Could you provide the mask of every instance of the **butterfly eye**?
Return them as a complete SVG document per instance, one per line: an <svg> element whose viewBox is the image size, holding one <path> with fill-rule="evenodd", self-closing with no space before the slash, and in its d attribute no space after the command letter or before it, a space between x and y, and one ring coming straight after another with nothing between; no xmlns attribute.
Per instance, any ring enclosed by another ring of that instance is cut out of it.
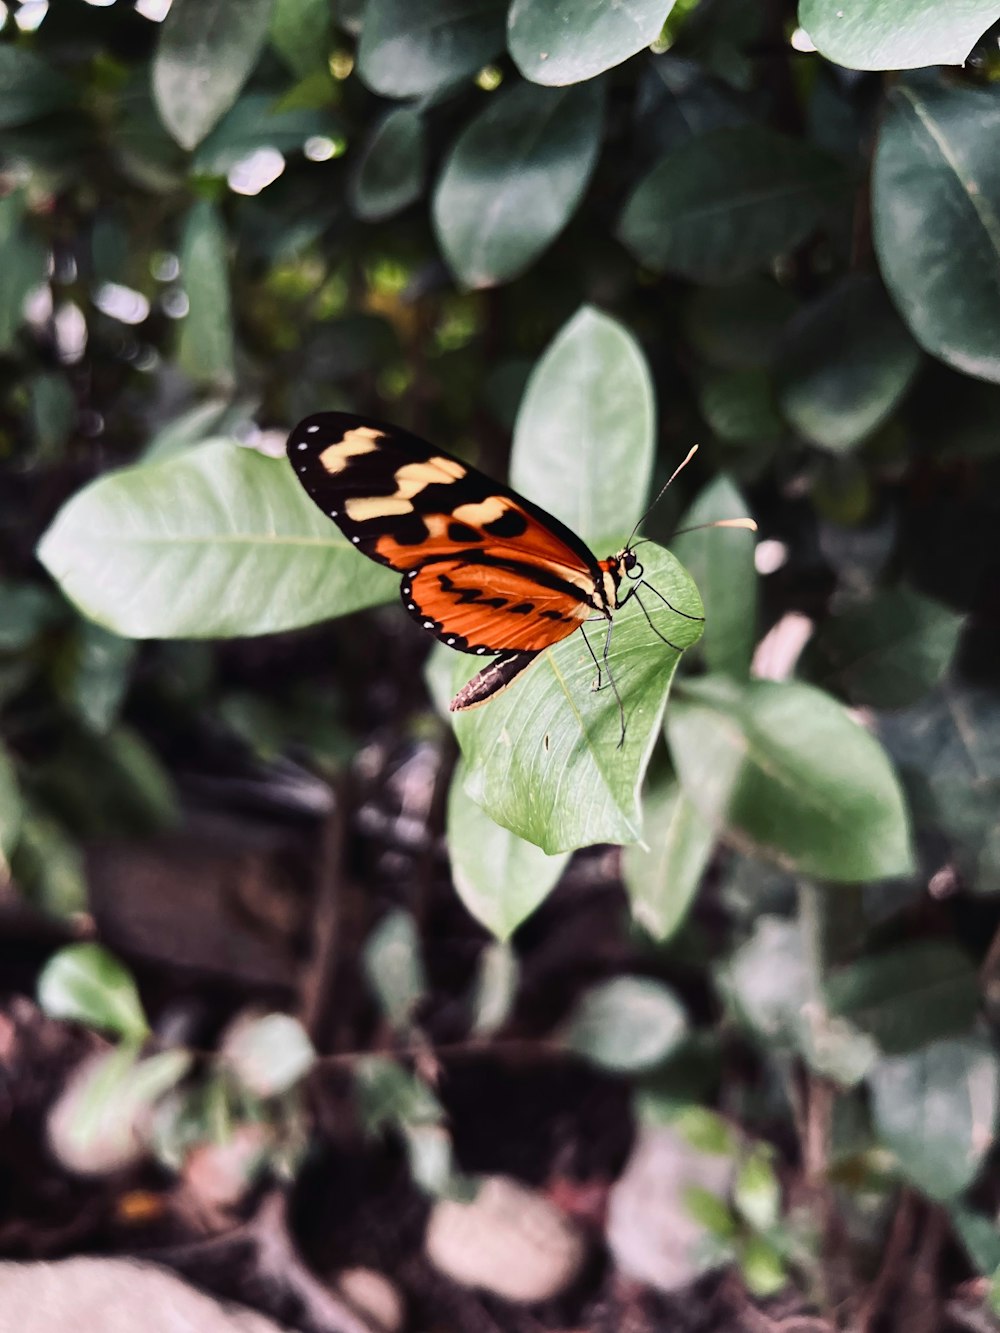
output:
<svg viewBox="0 0 1000 1333"><path fill-rule="evenodd" d="M626 568L630 578L637 580L642 579L644 572L643 567L633 555L629 563L628 559L626 563Z"/></svg>

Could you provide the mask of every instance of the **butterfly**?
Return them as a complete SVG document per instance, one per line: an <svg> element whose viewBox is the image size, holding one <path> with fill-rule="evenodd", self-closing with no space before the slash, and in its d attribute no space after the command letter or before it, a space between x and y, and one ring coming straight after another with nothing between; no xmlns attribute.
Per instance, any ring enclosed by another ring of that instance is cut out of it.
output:
<svg viewBox="0 0 1000 1333"><path fill-rule="evenodd" d="M631 538L617 553L599 560L579 537L557 519L512 490L403 429L353 414L326 411L306 417L290 434L286 449L296 477L310 497L362 554L401 573L402 605L421 627L450 648L492 660L457 693L449 706L453 712L480 706L508 687L542 651L580 630L597 670L596 689L606 675L617 699L624 741L626 714L608 663L612 618L633 596L657 637L680 652L654 624L639 592L646 588L681 618L700 619L674 607L645 580ZM600 662L582 626L593 619L607 622L607 632Z"/></svg>

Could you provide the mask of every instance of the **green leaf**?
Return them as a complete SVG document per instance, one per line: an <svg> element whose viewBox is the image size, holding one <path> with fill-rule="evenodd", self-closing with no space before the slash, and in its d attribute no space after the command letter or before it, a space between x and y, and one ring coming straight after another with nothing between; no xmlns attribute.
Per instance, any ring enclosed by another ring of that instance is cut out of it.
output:
<svg viewBox="0 0 1000 1333"><path fill-rule="evenodd" d="M958 1202L952 1202L948 1211L954 1230L976 1271L981 1275L992 1274L1000 1265L1000 1228L995 1217L988 1216Z"/></svg>
<svg viewBox="0 0 1000 1333"><path fill-rule="evenodd" d="M871 435L894 411L916 375L920 362L920 351L887 298L878 277L855 272L840 281L818 301L802 309L789 324L778 357L778 393L784 416L805 439L837 452L851 449Z"/></svg>
<svg viewBox="0 0 1000 1333"><path fill-rule="evenodd" d="M161 426L146 446L142 456L143 462L160 462L210 438L229 434L252 414L252 403L232 403L226 398L210 398L175 417L166 424Z"/></svg>
<svg viewBox="0 0 1000 1333"><path fill-rule="evenodd" d="M764 1237L755 1235L750 1237L740 1248L739 1265L741 1273L751 1293L760 1298L774 1296L786 1286L789 1280L783 1256L777 1247Z"/></svg>
<svg viewBox="0 0 1000 1333"><path fill-rule="evenodd" d="M42 911L61 918L68 918L88 910L88 895L83 851L59 822L37 809L29 807L24 813L12 861L13 877L24 897Z"/></svg>
<svg viewBox="0 0 1000 1333"><path fill-rule="evenodd" d="M761 1144L741 1164L737 1172L733 1189L733 1201L737 1211L757 1231L766 1231L777 1225L780 1220L781 1192L780 1185L771 1162L771 1150Z"/></svg>
<svg viewBox="0 0 1000 1333"><path fill-rule="evenodd" d="M472 1031L476 1036L484 1037L492 1035L506 1024L515 1003L520 972L516 955L510 945L496 940L487 945L480 954L474 996L474 1013Z"/></svg>
<svg viewBox="0 0 1000 1333"><path fill-rule="evenodd" d="M27 198L25 191L16 190L0 199L0 270L4 275L4 281L0 285L0 353L10 351L24 319L24 306L26 298L35 287L45 281L48 256L46 249L24 224Z"/></svg>
<svg viewBox="0 0 1000 1333"><path fill-rule="evenodd" d="M393 1027L401 1029L407 1027L417 1006L427 991L420 942L412 914L400 909L388 913L371 933L365 945L362 958L365 974L387 1019Z"/></svg>
<svg viewBox="0 0 1000 1333"><path fill-rule="evenodd" d="M131 669L135 656L135 644L114 634L91 622L79 622L73 642L57 664L59 691L87 727L98 733L106 733L117 720L128 686Z"/></svg>
<svg viewBox="0 0 1000 1333"><path fill-rule="evenodd" d="M61 451L73 427L77 412L76 397L65 377L57 372L48 372L34 376L30 382L32 432L36 447L43 456L52 457Z"/></svg>
<svg viewBox="0 0 1000 1333"><path fill-rule="evenodd" d="M239 1019L227 1033L221 1047L222 1058L243 1086L256 1096L266 1098L281 1095L300 1081L315 1063L316 1053L301 1023L290 1015L279 1012Z"/></svg>
<svg viewBox="0 0 1000 1333"><path fill-rule="evenodd" d="M939 1041L910 1054L883 1060L870 1075L873 1114L876 1131L897 1156L901 1172L929 1197L942 1202L957 1198L973 1180L992 1144L996 1130L1000 1063L988 1043L978 1037Z"/></svg>
<svg viewBox="0 0 1000 1333"><path fill-rule="evenodd" d="M968 956L948 941L918 941L861 959L836 971L826 980L825 991L832 1013L845 1017L875 1039L884 1054L907 1053L940 1037L966 1034L973 1023L978 1005L978 986L976 972Z"/></svg>
<svg viewBox="0 0 1000 1333"><path fill-rule="evenodd" d="M305 78L317 71L326 72L329 52L333 39L331 6L328 0L274 0L270 26L270 42L292 72L300 78Z"/></svg>
<svg viewBox="0 0 1000 1333"><path fill-rule="evenodd" d="M442 1120L444 1113L442 1107L427 1084L389 1057L372 1055L362 1058L355 1063L353 1071L359 1103L359 1115L366 1132L373 1133L391 1125L402 1124L410 1125L437 1124Z"/></svg>
<svg viewBox="0 0 1000 1333"><path fill-rule="evenodd" d="M719 287L703 287L694 291L684 309L684 325L687 338L698 353L713 365L732 370L759 370L769 366L778 349L782 332L797 308L795 296L770 278L755 276L739 282Z"/></svg>
<svg viewBox="0 0 1000 1333"><path fill-rule="evenodd" d="M807 647L801 666L817 683L844 695L853 705L896 709L916 702L942 680L952 660L964 623L963 618L937 602L922 596L905 586L880 591L868 601L851 606L826 620Z"/></svg>
<svg viewBox="0 0 1000 1333"><path fill-rule="evenodd" d="M270 95L253 93L242 96L198 147L191 164L192 170L200 174L225 176L234 165L261 148L271 148L285 154L300 153L311 136L331 136L339 133L339 125L327 109L296 108L280 109Z"/></svg>
<svg viewBox="0 0 1000 1333"><path fill-rule="evenodd" d="M504 0L367 0L358 52L358 71L363 81L374 91L388 97L402 98L429 95L471 76L504 48Z"/></svg>
<svg viewBox="0 0 1000 1333"><path fill-rule="evenodd" d="M197 381L214 383L225 389L233 382L235 357L230 299L226 233L216 208L207 200L200 200L192 206L185 221L180 248L181 275L190 309L181 323L177 357L181 366Z"/></svg>
<svg viewBox="0 0 1000 1333"><path fill-rule="evenodd" d="M833 203L846 194L845 169L832 158L804 143L754 125L720 130L700 137L666 155L638 185L627 203L618 227L621 240L640 262L656 270L667 271L702 282L727 282L754 272L792 248L814 230Z"/></svg>
<svg viewBox="0 0 1000 1333"><path fill-rule="evenodd" d="M960 5L951 0L799 0L799 22L824 57L848 68L863 70L907 69L935 65L962 65L981 35L1000 18L1000 9L995 0L963 0Z"/></svg>
<svg viewBox="0 0 1000 1333"><path fill-rule="evenodd" d="M526 83L493 95L485 109L463 130L448 157L433 197L433 219L438 240L447 262L460 281L469 288L491 287L520 275L548 247L568 221L580 201L597 160L603 115L603 99L601 85L590 83L564 91L547 90Z"/></svg>
<svg viewBox="0 0 1000 1333"><path fill-rule="evenodd" d="M758 368L733 371L716 371L706 374L699 387L699 406L702 414L716 436L727 443L747 445L779 439L784 433L784 424L779 414L770 375Z"/></svg>
<svg viewBox="0 0 1000 1333"><path fill-rule="evenodd" d="M624 540L644 509L652 469L655 432L655 402L651 376L640 347L625 327L590 306L584 306L564 325L533 370L517 415L510 467L512 486L555 515L592 546Z"/></svg>
<svg viewBox="0 0 1000 1333"><path fill-rule="evenodd" d="M615 616L609 662L624 704L627 733L620 749L621 726L618 709L610 689L594 692L595 665L578 632L542 653L522 678L483 708L456 715L456 732L467 766L466 790L496 822L552 854L600 842L635 842L641 838L640 786L657 735L679 654L654 634L634 600ZM691 618L702 614L700 599L688 575L670 554L650 544L641 548L646 577L674 607ZM646 603L660 632L681 648L697 641L702 622L675 614L651 595ZM600 654L603 634L600 630L594 650Z"/></svg>
<svg viewBox="0 0 1000 1333"><path fill-rule="evenodd" d="M70 1020L107 1030L127 1040L143 1041L150 1031L133 978L124 966L104 948L94 943L81 943L64 947L48 961L38 980L38 1001L43 1011L51 1017Z"/></svg>
<svg viewBox="0 0 1000 1333"><path fill-rule="evenodd" d="M516 929L538 906L555 886L569 858L567 853L549 856L537 846L520 838L491 819L480 806L470 799L464 788L465 774L461 763L456 769L449 795L447 821L447 841L456 891L471 914L500 940L507 941Z"/></svg>
<svg viewBox="0 0 1000 1333"><path fill-rule="evenodd" d="M7 129L29 123L71 104L75 99L76 90L72 82L52 69L43 59L21 45L5 42L0 45L0 129Z"/></svg>
<svg viewBox="0 0 1000 1333"><path fill-rule="evenodd" d="M910 78L892 88L875 153L872 188L874 240L881 270L895 302L915 338L927 351L964 373L1000 382L1000 161L992 148L1000 128L1000 86L951 88L925 76Z"/></svg>
<svg viewBox="0 0 1000 1333"><path fill-rule="evenodd" d="M701 593L706 609L705 632L698 649L709 669L743 679L748 676L757 635L758 581L754 565L755 533L740 529L709 529L677 536L672 544L675 554L690 571ZM718 520L748 517L748 505L738 488L724 476L719 476L702 490L677 526L682 529Z"/></svg>
<svg viewBox="0 0 1000 1333"><path fill-rule="evenodd" d="M340 533L306 498L285 460L273 460L225 441L212 441L166 461L124 469L92 483L65 504L39 545L39 559L82 612L117 633L135 638L212 637L269 633L343 614L396 596L398 578L359 558Z"/></svg>
<svg viewBox="0 0 1000 1333"><path fill-rule="evenodd" d="M394 215L419 198L423 188L426 160L425 132L421 114L412 108L400 107L390 112L375 128L365 147L350 186L351 207L356 216L366 221L379 221Z"/></svg>
<svg viewBox="0 0 1000 1333"><path fill-rule="evenodd" d="M617 1072L636 1072L659 1064L679 1043L688 1029L683 1010L671 991L653 979L623 976L593 987L581 997L562 1035L566 1047L600 1067Z"/></svg>
<svg viewBox="0 0 1000 1333"><path fill-rule="evenodd" d="M19 788L13 764L6 751L0 746L0 876L5 871L7 860L17 841L21 825L22 809Z"/></svg>
<svg viewBox="0 0 1000 1333"><path fill-rule="evenodd" d="M797 1045L800 1013L815 993L815 979L806 954L800 925L796 922L765 914L755 920L750 938L736 949L722 976L724 986L744 1021L770 1045L784 1046Z"/></svg>
<svg viewBox="0 0 1000 1333"><path fill-rule="evenodd" d="M631 846L625 852L622 871L634 916L655 939L663 941L675 934L687 915L714 848L715 834L674 780L651 791L644 801L644 846Z"/></svg>
<svg viewBox="0 0 1000 1333"><path fill-rule="evenodd" d="M743 848L768 857L793 872L846 883L906 874L912 867L909 827L903 797L890 763L876 740L851 719L839 704L819 691L801 684L752 681L742 686L719 675L688 683L668 714L667 729L674 765L682 786L702 814Z"/></svg>
<svg viewBox="0 0 1000 1333"><path fill-rule="evenodd" d="M524 77L538 84L561 86L588 80L628 59L657 39L675 0L634 0L626 6L604 0L513 0L508 15L507 39L510 52Z"/></svg>
<svg viewBox="0 0 1000 1333"><path fill-rule="evenodd" d="M636 103L637 130L643 151L651 153L651 159L709 131L745 123L749 117L737 94L723 81L712 76L696 62L671 52L649 59L639 81Z"/></svg>
<svg viewBox="0 0 1000 1333"><path fill-rule="evenodd" d="M175 140L185 149L194 149L234 102L254 67L267 36L274 0L174 0L161 29L152 65L153 92L160 117Z"/></svg>

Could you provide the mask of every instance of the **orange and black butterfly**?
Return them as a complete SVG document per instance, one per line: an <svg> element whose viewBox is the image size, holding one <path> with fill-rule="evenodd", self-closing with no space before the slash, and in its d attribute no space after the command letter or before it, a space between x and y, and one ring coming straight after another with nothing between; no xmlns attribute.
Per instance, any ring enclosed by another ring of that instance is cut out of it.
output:
<svg viewBox="0 0 1000 1333"><path fill-rule="evenodd" d="M479 706L507 687L538 653L580 629L598 671L596 688L601 688L602 668L582 626L591 618L608 622L602 669L618 700L624 737L624 711L607 663L613 614L634 596L655 634L675 648L653 623L639 593L643 587L666 602L646 581L630 540L614 555L598 560L580 538L553 516L465 463L400 428L351 414L328 412L308 416L293 429L286 448L296 476L313 501L363 554L400 572L403 607L427 631L449 647L493 660L458 692L450 706L453 712ZM666 603L678 616L693 618Z"/></svg>

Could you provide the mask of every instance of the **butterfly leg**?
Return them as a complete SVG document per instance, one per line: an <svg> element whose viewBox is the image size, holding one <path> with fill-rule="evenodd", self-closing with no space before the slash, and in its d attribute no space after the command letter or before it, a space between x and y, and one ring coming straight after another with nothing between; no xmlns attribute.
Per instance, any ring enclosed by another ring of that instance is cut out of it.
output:
<svg viewBox="0 0 1000 1333"><path fill-rule="evenodd" d="M597 671L597 678L591 689L598 692L602 687L601 680L602 674L601 665L588 639L582 624L580 625L580 631ZM587 622L598 619L604 619L604 617L590 617Z"/></svg>
<svg viewBox="0 0 1000 1333"><path fill-rule="evenodd" d="M634 594L637 602L650 627L660 640L677 652L681 652L684 650L671 641L657 628L652 619L640 596L639 596L637 587L631 590Z"/></svg>
<svg viewBox="0 0 1000 1333"><path fill-rule="evenodd" d="M705 616L695 616L688 613L684 612L677 608L651 584L644 579L640 579L631 591L637 592L639 587L645 586L656 595L671 611L680 616L690 620L703 621Z"/></svg>

